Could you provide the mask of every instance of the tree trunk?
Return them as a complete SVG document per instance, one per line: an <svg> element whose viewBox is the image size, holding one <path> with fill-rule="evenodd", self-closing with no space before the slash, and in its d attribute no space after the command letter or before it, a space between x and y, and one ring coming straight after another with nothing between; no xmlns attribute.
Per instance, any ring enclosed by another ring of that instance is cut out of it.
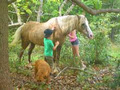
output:
<svg viewBox="0 0 120 90"><path fill-rule="evenodd" d="M115 31L112 27L112 29L109 36L110 36L111 41L114 42L114 39Z"/></svg>
<svg viewBox="0 0 120 90"><path fill-rule="evenodd" d="M8 5L7 0L0 0L0 90L13 90L12 85L12 83L10 77L9 63L8 58Z"/></svg>

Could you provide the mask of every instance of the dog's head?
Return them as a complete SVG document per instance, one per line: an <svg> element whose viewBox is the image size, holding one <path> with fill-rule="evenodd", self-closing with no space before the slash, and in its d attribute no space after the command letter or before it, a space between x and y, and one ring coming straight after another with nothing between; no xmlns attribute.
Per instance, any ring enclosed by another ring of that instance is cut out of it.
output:
<svg viewBox="0 0 120 90"><path fill-rule="evenodd" d="M42 78L40 78L42 77L38 75L37 74L35 78L37 82L44 82L44 79Z"/></svg>
<svg viewBox="0 0 120 90"><path fill-rule="evenodd" d="M46 61L42 60L38 60L36 61L34 67L35 65L35 78L37 82L45 82L49 81L50 77L51 69L49 65Z"/></svg>
<svg viewBox="0 0 120 90"><path fill-rule="evenodd" d="M42 77L38 75L38 76L35 77L36 81L39 82L45 83L49 83L50 79L50 76L46 77L47 76Z"/></svg>

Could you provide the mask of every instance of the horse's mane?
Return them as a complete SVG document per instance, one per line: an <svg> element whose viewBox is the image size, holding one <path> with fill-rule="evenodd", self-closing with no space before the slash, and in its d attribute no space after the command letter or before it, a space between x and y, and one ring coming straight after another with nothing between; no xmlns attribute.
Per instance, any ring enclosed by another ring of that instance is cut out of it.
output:
<svg viewBox="0 0 120 90"><path fill-rule="evenodd" d="M78 16L76 15L67 15L65 16L61 16L52 18L46 22L50 24L55 24L57 19L57 23L62 31L64 33L72 31L73 29L77 29L78 23L78 22L81 23L83 21L85 21L85 16L83 15ZM82 20L79 19L80 17L81 19Z"/></svg>
<svg viewBox="0 0 120 90"><path fill-rule="evenodd" d="M76 15L67 15L65 16L61 16L52 18L47 21L47 24L55 24L57 21L57 23L62 31L64 33L68 31L72 31L74 28L76 24L76 23L78 20Z"/></svg>
<svg viewBox="0 0 120 90"><path fill-rule="evenodd" d="M64 32L71 31L75 28L76 24L78 21L78 19L76 15L66 15L68 16L57 17L58 21L58 23L60 27L63 31Z"/></svg>

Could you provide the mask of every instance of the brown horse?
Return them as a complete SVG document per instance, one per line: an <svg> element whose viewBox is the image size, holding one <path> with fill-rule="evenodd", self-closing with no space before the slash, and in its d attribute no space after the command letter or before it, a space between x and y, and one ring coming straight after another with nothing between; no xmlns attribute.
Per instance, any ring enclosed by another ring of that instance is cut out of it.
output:
<svg viewBox="0 0 120 90"><path fill-rule="evenodd" d="M28 22L27 23L23 25L18 28L15 34L15 37L12 43L11 44L11 45L15 43L19 40L21 39L22 41L22 49L20 53L19 58L21 61L21 58L25 49L26 49L29 44L30 44L29 50L28 53L28 58L29 62L31 62L30 59L31 54L33 49L34 49L35 45L36 44L42 46L44 46L43 42L44 34L44 30L52 27L51 26L51 25L55 25L56 29L55 27L55 34L54 32L52 40L55 42L55 41L59 41L60 43L60 44L57 49L58 50L54 51L54 59L57 64L58 64L59 59L60 55L61 48L63 43L64 43L65 39L65 38L71 31L76 29L77 31L81 32L89 38L92 38L93 36L93 34L89 26L87 18L83 15L68 15L66 16L56 17L52 18L46 22L42 23L32 21Z"/></svg>

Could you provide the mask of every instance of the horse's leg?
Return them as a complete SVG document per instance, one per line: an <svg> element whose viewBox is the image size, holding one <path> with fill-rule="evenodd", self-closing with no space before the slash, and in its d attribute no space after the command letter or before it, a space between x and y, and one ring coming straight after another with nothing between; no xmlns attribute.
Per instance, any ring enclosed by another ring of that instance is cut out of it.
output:
<svg viewBox="0 0 120 90"><path fill-rule="evenodd" d="M62 46L63 45L61 45L57 47L57 50L56 55L57 53L56 57L56 61L55 61L58 66L59 64L60 54Z"/></svg>
<svg viewBox="0 0 120 90"><path fill-rule="evenodd" d="M53 51L53 57L54 55L53 60L54 64L56 61L56 50Z"/></svg>
<svg viewBox="0 0 120 90"><path fill-rule="evenodd" d="M21 58L24 52L24 49L22 48L19 55L19 60L21 63Z"/></svg>
<svg viewBox="0 0 120 90"><path fill-rule="evenodd" d="M19 55L19 60L21 63L21 59L25 49L26 49L29 44L29 42L22 40L22 48Z"/></svg>
<svg viewBox="0 0 120 90"><path fill-rule="evenodd" d="M56 50L54 52L54 62L53 69L54 67L54 72L58 72L58 68L57 68L59 65L60 51L61 51L62 44L61 46L58 46Z"/></svg>
<svg viewBox="0 0 120 90"><path fill-rule="evenodd" d="M35 46L35 44L33 43L31 43L29 48L28 55L28 60L30 64L31 60L30 62L31 57L31 54Z"/></svg>
<svg viewBox="0 0 120 90"><path fill-rule="evenodd" d="M56 65L57 55L56 57L57 53L56 55L57 49L53 51L53 57L54 55L53 60L53 67L52 65L53 73L59 72L58 71Z"/></svg>

